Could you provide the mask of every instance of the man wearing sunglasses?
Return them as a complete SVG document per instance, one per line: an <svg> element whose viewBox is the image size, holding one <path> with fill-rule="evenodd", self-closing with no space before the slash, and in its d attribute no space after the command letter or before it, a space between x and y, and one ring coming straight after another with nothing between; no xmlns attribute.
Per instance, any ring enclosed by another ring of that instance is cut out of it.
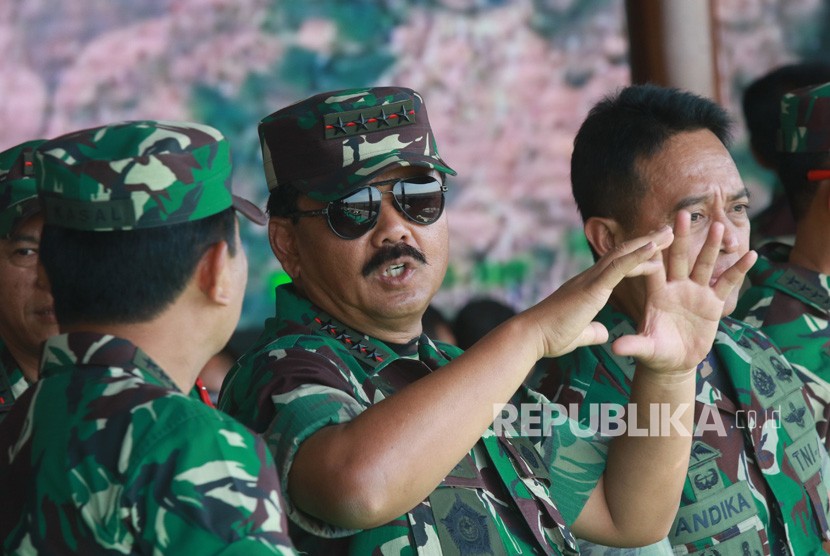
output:
<svg viewBox="0 0 830 556"><path fill-rule="evenodd" d="M688 333L711 342L699 366L695 404L695 436L688 468L676 472L687 477L681 499L668 513L674 518L663 554L782 555L822 554L822 539L829 539L827 451L816 432L802 384L776 346L762 332L727 316L737 304L738 287L728 295L714 339L691 328ZM753 255L749 248L748 192L727 148L731 122L725 110L711 100L685 91L651 85L632 85L595 104L577 134L571 161L572 190L584 223L585 234L597 258L656 226L682 218L690 256L717 240L717 254L710 262L713 277ZM612 351L610 343L582 347L554 359L530 383L562 405L578 405L580 419L589 419L593 408L606 403L624 404L634 395L641 369ZM648 304L647 284L639 276L622 280L596 318L608 328L611 340L650 325L641 308ZM618 554L617 550L579 542L591 554ZM656 547L646 547L631 554L653 554ZM692 266L694 256L673 263Z"/></svg>
<svg viewBox="0 0 830 556"><path fill-rule="evenodd" d="M827 349L830 334L830 82L820 85L797 89L783 96L780 114L778 175L789 200L796 226L795 243L791 246L776 242L768 244L759 250L759 259L748 275L752 286L743 294L734 315L763 330L775 341L804 382L811 399L814 418L822 438L827 440L830 405L830 354Z"/></svg>
<svg viewBox="0 0 830 556"><path fill-rule="evenodd" d="M264 436L277 460L296 546L313 554L448 554L573 553L577 550L571 531L619 545L653 543L672 523L667 511L676 505L691 443L690 436L675 430L661 438L622 437L614 444L601 488L585 490L580 475L595 473L599 454L572 460L572 446L587 443L575 423L566 421L540 437L497 435L490 424L506 401L545 403L545 399L521 386L537 359L605 340L607 331L590 323L616 283L626 275L650 274L652 287L647 309L654 325L648 332L621 339L614 348L621 354L637 357L644 369L635 390L637 401L668 403L685 427L691 427L695 367L706 352L686 329L694 325L705 342L711 340L727 294L739 283L752 260L744 258L711 285L706 263L718 250L713 241L703 251L697 273L665 272L657 253L672 243L673 234L667 226L626 243L537 305L507 321L466 352L422 335L421 317L444 278L448 256L448 226L444 208L445 176L456 174L439 156L422 97L412 90L393 86L322 93L273 113L258 126L270 195L269 236L272 250L294 282L276 291L276 313L253 348L242 357L223 385L218 406ZM683 229L669 249L676 257L686 257Z"/></svg>
<svg viewBox="0 0 830 556"><path fill-rule="evenodd" d="M26 142L0 153L0 423L14 402L37 378L38 365L43 343L49 336L57 333L58 328L53 309L53 300L47 283L37 272L39 243L43 222L38 202L33 167L34 150L42 141L37 140Z"/></svg>

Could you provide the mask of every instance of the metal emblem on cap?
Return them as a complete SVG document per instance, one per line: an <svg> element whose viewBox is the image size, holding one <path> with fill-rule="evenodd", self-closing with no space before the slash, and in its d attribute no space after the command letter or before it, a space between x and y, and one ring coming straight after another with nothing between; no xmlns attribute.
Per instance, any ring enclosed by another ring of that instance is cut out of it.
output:
<svg viewBox="0 0 830 556"><path fill-rule="evenodd" d="M330 139L345 137L414 124L416 120L413 99L408 99L379 106L369 107L355 110L326 114L324 118L325 138Z"/></svg>

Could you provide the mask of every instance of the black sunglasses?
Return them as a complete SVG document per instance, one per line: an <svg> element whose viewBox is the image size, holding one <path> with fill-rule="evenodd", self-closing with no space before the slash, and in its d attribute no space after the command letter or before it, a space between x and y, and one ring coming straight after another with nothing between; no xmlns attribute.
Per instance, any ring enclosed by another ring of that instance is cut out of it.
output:
<svg viewBox="0 0 830 556"><path fill-rule="evenodd" d="M355 239L365 234L376 225L381 207L382 194L389 193L393 194L395 208L411 221L423 225L430 225L439 219L444 209L446 186L433 176L425 175L399 179L380 181L361 188L345 197L331 202L323 209L308 211L297 211L287 216L294 218L305 216L326 216L329 227L338 236L344 239ZM381 191L378 186L393 184L392 190L385 192Z"/></svg>

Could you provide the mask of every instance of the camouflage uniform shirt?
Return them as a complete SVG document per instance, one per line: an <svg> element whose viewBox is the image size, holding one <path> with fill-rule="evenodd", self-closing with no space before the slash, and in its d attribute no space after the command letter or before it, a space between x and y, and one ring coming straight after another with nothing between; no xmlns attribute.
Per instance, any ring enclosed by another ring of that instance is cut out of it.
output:
<svg viewBox="0 0 830 556"><path fill-rule="evenodd" d="M17 362L9 351L4 342L0 338L0 424L2 422L9 411L10 411L14 401L22 395L30 385L29 381L25 377Z"/></svg>
<svg viewBox="0 0 830 556"><path fill-rule="evenodd" d="M462 352L456 347L433 342L423 334L408 350L398 349L352 330L313 306L289 285L277 288L277 317L267 320L263 334L251 350L240 359L223 386L218 406L264 436L277 461L296 547L314 554L498 554L573 553L577 548L566 526L579 514L604 466L604 454L591 454L582 461L565 458L572 445L582 442L567 428L536 443L525 437L507 440L490 429L433 493L408 513L380 527L362 531L342 529L308 515L294 505L286 491L290 468L301 443L323 427L347 422L366 409L441 366ZM564 496L558 510L551 493L551 482ZM580 483L581 474L592 478Z"/></svg>
<svg viewBox="0 0 830 556"><path fill-rule="evenodd" d="M808 400L797 375L766 336L736 320L727 318L721 320L712 351L698 367L694 436L689 469L679 510L668 536L676 554L821 554L821 537L828 538L827 515L828 507L827 452L817 436ZM555 394L554 401L566 406L573 404L582 420L598 430L602 404L627 404L636 362L613 354L610 345L619 336L636 332L632 321L607 305L596 318L607 326L610 336L607 344L581 348L551 361L551 365L529 382L543 393ZM595 545L589 553L598 554L605 552Z"/></svg>
<svg viewBox="0 0 830 556"><path fill-rule="evenodd" d="M148 356L127 340L90 333L75 333L51 337L46 341L40 380L19 398L0 430L0 533L4 553L15 554L251 554L293 554L273 465L264 444L245 428L220 412L187 398Z"/></svg>
<svg viewBox="0 0 830 556"><path fill-rule="evenodd" d="M748 274L751 286L744 292L733 315L764 331L776 344L804 382L811 399L813 409L820 436L825 440L828 435L828 412L830 408L830 295L830 277L789 263L790 246L782 244L768 244L759 250L759 259Z"/></svg>

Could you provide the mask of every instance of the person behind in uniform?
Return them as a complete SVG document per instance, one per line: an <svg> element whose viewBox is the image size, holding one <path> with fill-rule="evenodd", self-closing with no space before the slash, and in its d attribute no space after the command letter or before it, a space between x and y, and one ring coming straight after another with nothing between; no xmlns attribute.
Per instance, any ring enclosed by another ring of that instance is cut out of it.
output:
<svg viewBox="0 0 830 556"><path fill-rule="evenodd" d="M38 365L43 342L50 336L58 332L57 322L54 315L52 297L47 285L37 271L39 243L43 220L40 213L33 171L34 148L43 141L36 140L26 142L0 153L0 423L14 402L37 378Z"/></svg>
<svg viewBox="0 0 830 556"><path fill-rule="evenodd" d="M521 386L539 357L564 353L579 345L605 341L606 331L590 322L622 276L649 272L653 286L647 308L656 325L650 332L621 339L614 349L639 361L642 376L635 390L641 401L668 403L690 429L695 367L706 352L697 336L711 342L727 295L742 279L751 262L743 261L710 285L710 273L666 275L658 251L668 247L674 257L686 258L684 232L675 237L664 224L621 246L541 302L499 326L467 352L422 335L422 316L442 282L448 262L448 225L444 210L445 175L456 173L439 156L423 98L412 89L390 86L320 93L265 117L259 127L268 186L269 236L272 250L293 282L276 290L276 317L267 321L259 341L241 358L224 383L218 406L264 436L276 457L296 546L315 554L393 554L421 552L436 554L573 553L576 549L571 531L618 544L647 543L666 533L679 497L692 438L680 428L661 438L622 437L614 444L603 486L584 493L579 480L583 466L593 467L598 456L573 461L568 451L582 441L568 422L548 432L495 430L494 418L511 398L543 405L546 400ZM713 258L718 247L713 243L702 258ZM691 322L700 326L695 335L686 334Z"/></svg>
<svg viewBox="0 0 830 556"><path fill-rule="evenodd" d="M752 155L759 165L777 175L780 155L777 148L780 105L783 95L789 91L830 81L830 63L823 61L805 61L783 65L775 68L751 82L744 91L742 98L742 110L747 128ZM751 218L750 246L755 249L770 241L783 242L792 245L795 233L795 224L783 186L778 178L775 183L771 200L766 208Z"/></svg>
<svg viewBox="0 0 830 556"><path fill-rule="evenodd" d="M733 316L761 329L778 345L804 383L811 398L813 413L821 437L826 440L828 435L828 412L830 408L830 361L826 347L830 338L830 197L830 82L816 86L803 88L785 95L781 104L778 176L785 190L796 226L795 242L792 246L781 243L768 243L759 250L759 259L748 274L750 286L743 294Z"/></svg>
<svg viewBox="0 0 830 556"><path fill-rule="evenodd" d="M247 261L241 246L235 210L262 224L265 216L253 205L231 194L231 155L227 140L214 128L196 123L133 121L74 132L43 143L36 152L35 171L45 219L39 259L51 286L61 333L46 341L38 381L18 400L0 429L0 534L4 553L80 554L121 553L209 554L229 551L248 554L293 554L273 463L262 441L231 418L186 395L205 362L227 342L239 318L247 276Z"/></svg>
<svg viewBox="0 0 830 556"><path fill-rule="evenodd" d="M766 334L726 316L734 309L739 292L736 287L725 302L717 333L697 371L695 439L680 504L669 512L674 521L667 538L676 553L765 554L817 554L823 539L830 538L826 517L828 479L820 470L827 453L815 430L800 379ZM712 101L689 92L650 85L628 86L594 106L578 131L571 160L572 191L584 223L585 234L596 256L606 256L645 231L675 220L675 233L685 240L689 259L669 261L682 268L692 268L694 256L706 243L718 239L718 255L705 261L714 279L749 254L748 192L727 149L731 122L726 111ZM613 352L610 343L579 348L555 359L529 383L562 405L576 404L582 419L589 420L601 403L627 404L641 372L632 361ZM610 340L650 326L642 308L648 300L643 279L623 279L597 317L609 330ZM602 547L591 546L590 554L603 554ZM686 332L703 339L694 327Z"/></svg>

